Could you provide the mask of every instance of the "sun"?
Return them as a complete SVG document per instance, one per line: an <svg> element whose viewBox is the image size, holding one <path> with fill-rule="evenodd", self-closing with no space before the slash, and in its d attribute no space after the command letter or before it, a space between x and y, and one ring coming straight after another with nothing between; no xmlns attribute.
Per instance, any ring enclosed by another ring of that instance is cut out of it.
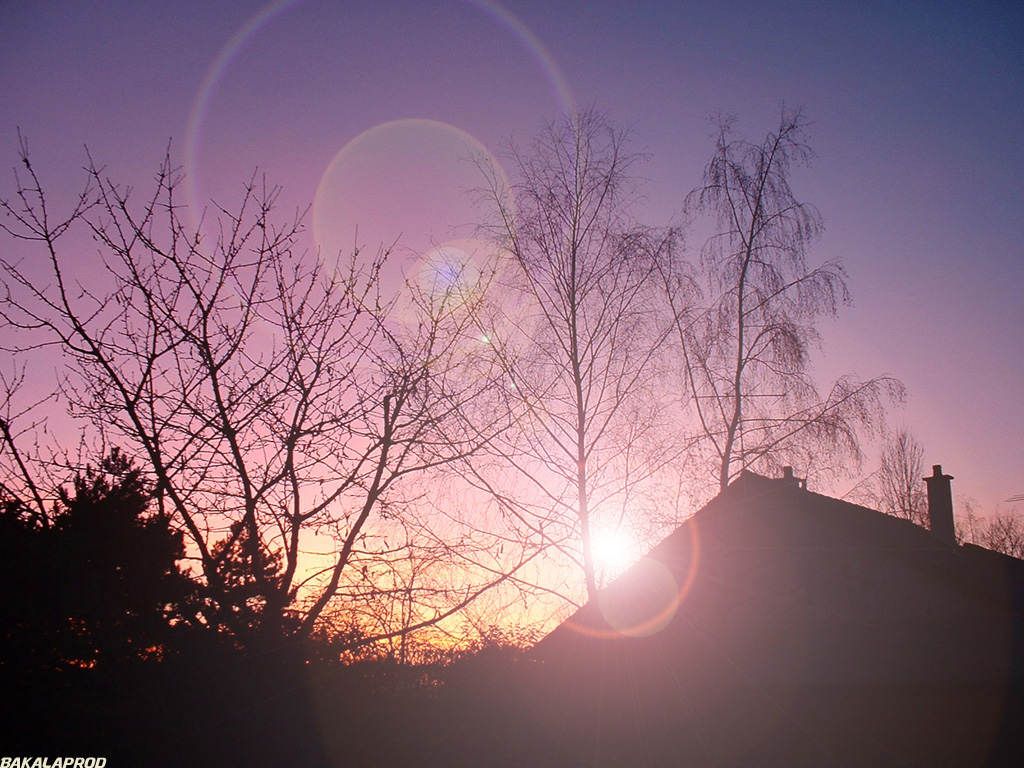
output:
<svg viewBox="0 0 1024 768"><path fill-rule="evenodd" d="M603 573L606 579L619 574L635 561L639 557L638 544L635 536L629 530L621 528L595 532L592 542L592 549L595 565L598 572Z"/></svg>

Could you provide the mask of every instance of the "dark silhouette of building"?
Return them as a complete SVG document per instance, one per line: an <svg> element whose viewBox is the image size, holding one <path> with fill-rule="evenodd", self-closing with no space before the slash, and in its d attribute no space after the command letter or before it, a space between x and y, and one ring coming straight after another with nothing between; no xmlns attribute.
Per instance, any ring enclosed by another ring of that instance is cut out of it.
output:
<svg viewBox="0 0 1024 768"><path fill-rule="evenodd" d="M1024 682L1024 561L955 541L950 477L937 466L928 481L931 529L814 492L788 468L781 479L746 472L606 589L539 643L534 653L539 674L530 692L533 724L566 761L589 765L1003 765L1023 758L1021 689Z"/></svg>

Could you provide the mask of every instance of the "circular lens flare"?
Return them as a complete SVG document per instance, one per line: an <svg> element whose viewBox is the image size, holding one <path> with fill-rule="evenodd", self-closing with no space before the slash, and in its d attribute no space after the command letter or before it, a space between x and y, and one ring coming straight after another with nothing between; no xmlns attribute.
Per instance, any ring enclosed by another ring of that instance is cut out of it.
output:
<svg viewBox="0 0 1024 768"><path fill-rule="evenodd" d="M478 286L481 277L479 268L475 265L472 255L455 245L449 244L432 249L422 259L419 270L419 279L421 290L432 296L443 297L455 296L460 298L471 296Z"/></svg>
<svg viewBox="0 0 1024 768"><path fill-rule="evenodd" d="M636 580L630 583L628 589L611 587L602 591L598 596L598 606L602 616L611 628L620 635L631 637L643 637L655 634L666 626L674 616L681 599L681 590L672 572L661 562L648 558L641 558L629 573Z"/></svg>
<svg viewBox="0 0 1024 768"><path fill-rule="evenodd" d="M478 216L471 191L480 187L485 175L495 180L498 195L505 200L509 194L508 180L499 162L485 146L469 134L449 124L425 119L404 119L380 124L356 136L334 156L320 179L313 206L313 234L320 257L331 266L360 248L389 248L409 253L428 253L428 261L450 264L458 261L446 247L435 244L448 242L458 229L471 227ZM432 279L438 279L440 272L428 269Z"/></svg>
<svg viewBox="0 0 1024 768"><path fill-rule="evenodd" d="M184 187L189 214L194 224L198 226L205 197L201 191L200 172L204 125L219 84L225 73L258 36L276 19L307 0L273 0L249 17L224 45L206 71L190 105L184 142ZM489 16L518 40L540 68L547 80L564 115L576 115L576 105L566 79L554 58L532 30L497 0L464 0L466 5L475 8Z"/></svg>
<svg viewBox="0 0 1024 768"><path fill-rule="evenodd" d="M589 605L565 622L568 628L584 636L605 639L628 637L645 637L656 634L669 624L692 587L699 566L700 554L700 542L697 528L692 520L685 524L689 537L686 550L674 549L681 562L668 563L653 557L643 557L597 595L596 604L597 616Z"/></svg>

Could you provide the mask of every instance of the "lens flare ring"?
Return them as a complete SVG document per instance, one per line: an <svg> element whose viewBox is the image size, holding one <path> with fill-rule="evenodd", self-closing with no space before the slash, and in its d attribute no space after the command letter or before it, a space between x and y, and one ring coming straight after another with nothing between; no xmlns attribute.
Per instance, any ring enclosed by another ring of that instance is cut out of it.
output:
<svg viewBox="0 0 1024 768"><path fill-rule="evenodd" d="M490 177L506 209L511 209L511 188L500 162L478 139L454 126L440 121L414 118L384 122L362 132L338 151L324 170L315 193L312 215L313 237L321 259L329 260L352 252L353 248L408 247L409 239L422 238L434 226L472 216L470 193L483 173ZM433 233L428 245L410 249L418 255L439 250L452 242L450 229Z"/></svg>
<svg viewBox="0 0 1024 768"><path fill-rule="evenodd" d="M284 13L308 1L306 0L275 0L256 12L229 38L206 71L192 100L186 125L183 154L185 199L194 222L197 226L203 206L197 204L202 198L199 182L199 153L204 123L218 85L225 73L243 50L256 38L258 34ZM564 74L544 44L528 26L496 0L460 0L490 17L515 37L540 67L565 115L576 115L577 109Z"/></svg>
<svg viewBox="0 0 1024 768"><path fill-rule="evenodd" d="M686 523L690 533L690 549L686 572L681 582L666 564L657 559L649 557L642 558L616 581L601 591L596 600L596 607L606 627L592 625L594 614L586 611L584 620L578 619L579 613L564 623L569 629L583 636L600 639L640 638L653 635L664 629L671 621L691 590L699 567L700 557L700 539L698 529L692 519Z"/></svg>

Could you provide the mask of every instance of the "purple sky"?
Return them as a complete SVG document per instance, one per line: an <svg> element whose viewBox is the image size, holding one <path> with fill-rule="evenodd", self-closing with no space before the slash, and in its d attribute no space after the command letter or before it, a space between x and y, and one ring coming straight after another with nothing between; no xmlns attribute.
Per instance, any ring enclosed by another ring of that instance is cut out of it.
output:
<svg viewBox="0 0 1024 768"><path fill-rule="evenodd" d="M145 187L170 141L175 158L188 167L197 198L233 202L256 165L285 190L286 207L310 205L322 187L321 215L334 229L316 236L329 245L350 243L356 218L362 243L372 246L401 237L399 247L423 251L426 242L471 237L474 214L460 190L473 183L461 149L498 151L511 134L527 139L541 123L557 117L569 101L595 105L634 129L635 147L649 152L646 218L653 224L672 220L711 152L711 114L735 113L740 133L756 140L776 124L781 105L805 107L818 160L795 177L796 194L820 208L827 230L812 254L819 260L842 258L856 304L824 329L826 346L818 366L823 378L845 372L898 375L910 389L909 404L891 419L912 429L926 448L926 464L939 463L956 478L954 492L975 498L986 513L1024 489L1024 410L1020 397L1024 373L1024 4L1001 2L814 3L780 2L663 2L512 0L384 0L264 2L6 0L0 7L0 166L14 167L20 126L45 181L70 193L79 182L85 144L114 178ZM401 210L384 210L377 200L401 201Z"/></svg>

